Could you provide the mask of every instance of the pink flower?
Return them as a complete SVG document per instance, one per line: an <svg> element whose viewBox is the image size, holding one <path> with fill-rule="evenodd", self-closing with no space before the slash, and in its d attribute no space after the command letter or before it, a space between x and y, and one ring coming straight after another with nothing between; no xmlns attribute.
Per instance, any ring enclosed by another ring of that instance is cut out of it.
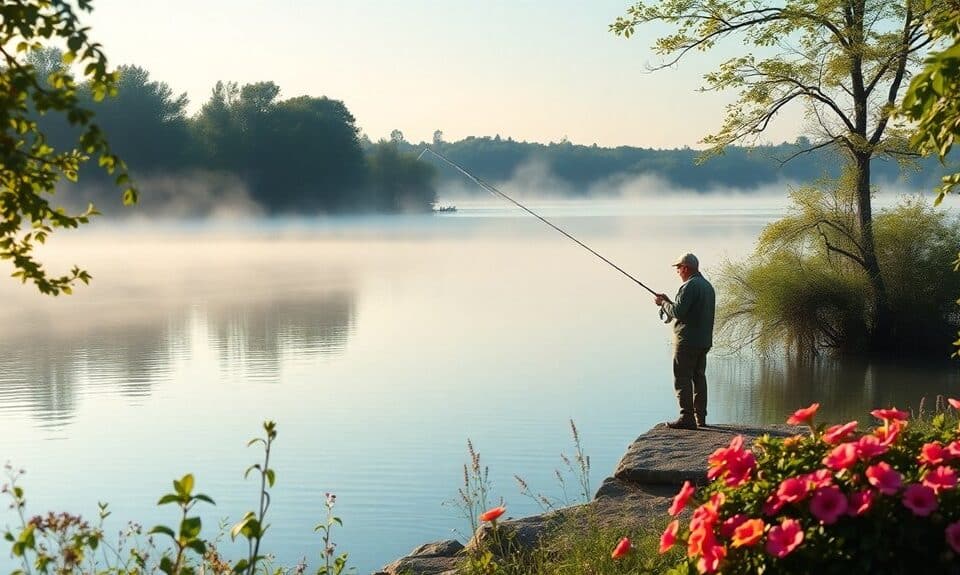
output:
<svg viewBox="0 0 960 575"><path fill-rule="evenodd" d="M708 479L712 480L719 477L724 477L727 486L736 487L749 480L750 475L756 464L755 457L751 451L743 448L743 436L739 435L732 439L729 447L717 449L708 459Z"/></svg>
<svg viewBox="0 0 960 575"><path fill-rule="evenodd" d="M814 472L801 476L808 483L808 489L812 490L823 487L827 487L833 484L833 474L831 470L827 469L821 469Z"/></svg>
<svg viewBox="0 0 960 575"><path fill-rule="evenodd" d="M746 521L736 528L732 540L733 547L751 546L758 542L763 535L765 524L762 519L757 518Z"/></svg>
<svg viewBox="0 0 960 575"><path fill-rule="evenodd" d="M885 422L885 425L874 430L874 434L880 441L884 445L891 445L896 439L902 429L902 424L900 421L894 420L893 421Z"/></svg>
<svg viewBox="0 0 960 575"><path fill-rule="evenodd" d="M851 467L858 461L858 443L847 442L836 446L822 461L825 466L837 471Z"/></svg>
<svg viewBox="0 0 960 575"><path fill-rule="evenodd" d="M692 516L690 524L691 531L701 526L705 526L711 530L718 518L718 507L715 503L707 502L695 509Z"/></svg>
<svg viewBox="0 0 960 575"><path fill-rule="evenodd" d="M802 543L804 536L803 530L799 522L793 519L785 519L781 524L770 529L767 538L766 549L769 554L778 558L783 558L794 550Z"/></svg>
<svg viewBox="0 0 960 575"><path fill-rule="evenodd" d="M631 548L631 540L627 537L623 537L618 543L615 547L610 556L614 559L619 559L627 555Z"/></svg>
<svg viewBox="0 0 960 575"><path fill-rule="evenodd" d="M720 564L727 554L726 548L721 545L715 545L706 549L697 564L698 571L703 574L708 574L715 573L719 568Z"/></svg>
<svg viewBox="0 0 960 575"><path fill-rule="evenodd" d="M704 554L706 549L712 549L716 544L715 535L709 524L701 523L696 526L691 525L691 532L688 538L688 557L693 557Z"/></svg>
<svg viewBox="0 0 960 575"><path fill-rule="evenodd" d="M947 466L939 466L925 473L921 484L932 489L938 496L943 490L955 488L957 484L957 474L955 470Z"/></svg>
<svg viewBox="0 0 960 575"><path fill-rule="evenodd" d="M833 445L842 441L852 432L856 429L858 423L856 420L842 425L834 425L827 429L823 436L823 442Z"/></svg>
<svg viewBox="0 0 960 575"><path fill-rule="evenodd" d="M810 509L812 514L822 523L828 525L835 523L839 517L846 513L848 506L848 502L846 498L839 488L833 486L822 488L816 490L810 503Z"/></svg>
<svg viewBox="0 0 960 575"><path fill-rule="evenodd" d="M871 411L871 415L886 422L889 421L905 421L909 417L909 413L893 408L891 409L876 409Z"/></svg>
<svg viewBox="0 0 960 575"><path fill-rule="evenodd" d="M777 491L777 497L782 501L786 503L790 503L799 501L805 498L808 492L807 487L807 480L797 477L791 477L782 481Z"/></svg>
<svg viewBox="0 0 960 575"><path fill-rule="evenodd" d="M950 405L954 408L960 410L960 400L952 398L948 398L947 400Z"/></svg>
<svg viewBox="0 0 960 575"><path fill-rule="evenodd" d="M686 506L695 491L695 489L689 481L685 481L679 492L674 498L668 512L672 516L678 515Z"/></svg>
<svg viewBox="0 0 960 575"><path fill-rule="evenodd" d="M923 445L921 449L921 454L918 461L922 464L935 465L941 465L949 455L948 451L938 442L934 441Z"/></svg>
<svg viewBox="0 0 960 575"><path fill-rule="evenodd" d="M915 484L911 484L905 490L903 496L903 502L904 506L910 509L917 516L925 517L929 515L937 508L938 504L937 498L932 488L923 485Z"/></svg>
<svg viewBox="0 0 960 575"><path fill-rule="evenodd" d="M960 458L960 441L954 441L946 446L946 450L950 458Z"/></svg>
<svg viewBox="0 0 960 575"><path fill-rule="evenodd" d="M764 515L771 516L777 514L782 507L787 503L775 495L777 494L772 494L765 500L762 511Z"/></svg>
<svg viewBox="0 0 960 575"><path fill-rule="evenodd" d="M888 447L884 444L876 437L872 435L865 435L858 440L857 447L858 457L864 461L868 461L886 452Z"/></svg>
<svg viewBox="0 0 960 575"><path fill-rule="evenodd" d="M946 539L948 544L956 553L960 553L960 521L948 525L945 531ZM954 406L959 409L960 407ZM956 401L955 399L950 401Z"/></svg>
<svg viewBox="0 0 960 575"><path fill-rule="evenodd" d="M662 535L660 541L659 553L664 553L674 546L679 526L679 521L675 519L669 523Z"/></svg>
<svg viewBox="0 0 960 575"><path fill-rule="evenodd" d="M900 489L902 482L902 476L888 464L883 462L867 467L866 474L869 483L886 495L893 495Z"/></svg>
<svg viewBox="0 0 960 575"><path fill-rule="evenodd" d="M722 522L720 528L720 535L726 538L731 538L738 527L750 518L747 514L739 513Z"/></svg>
<svg viewBox="0 0 960 575"><path fill-rule="evenodd" d="M820 407L820 403L812 403L809 407L797 410L795 413L786 420L789 425L799 425L806 424L812 426L812 421L815 414Z"/></svg>
<svg viewBox="0 0 960 575"><path fill-rule="evenodd" d="M480 515L479 519L483 522L493 522L502 515L506 510L505 506L499 506L491 509L487 511Z"/></svg>
<svg viewBox="0 0 960 575"><path fill-rule="evenodd" d="M853 516L858 516L863 514L871 507L874 497L874 492L870 491L862 491L849 494L848 513Z"/></svg>

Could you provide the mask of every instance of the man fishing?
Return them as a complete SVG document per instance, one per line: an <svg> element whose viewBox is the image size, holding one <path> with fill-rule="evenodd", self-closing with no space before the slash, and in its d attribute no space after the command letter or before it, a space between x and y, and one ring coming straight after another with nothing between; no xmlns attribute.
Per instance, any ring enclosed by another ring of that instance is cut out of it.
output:
<svg viewBox="0 0 960 575"><path fill-rule="evenodd" d="M699 260L693 253L685 253L673 265L683 282L673 302L664 294L657 294L654 301L661 309L661 313L674 321L673 329L675 343L673 361L674 385L680 409L680 417L676 421L667 423L668 427L676 429L695 429L706 425L707 405L707 384L705 374L707 354L711 347L715 315L715 292L713 287L699 271Z"/></svg>

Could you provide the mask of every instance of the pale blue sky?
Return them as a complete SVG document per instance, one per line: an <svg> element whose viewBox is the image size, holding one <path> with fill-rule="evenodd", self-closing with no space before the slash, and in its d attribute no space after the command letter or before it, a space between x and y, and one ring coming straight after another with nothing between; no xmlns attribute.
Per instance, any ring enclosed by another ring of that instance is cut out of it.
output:
<svg viewBox="0 0 960 575"><path fill-rule="evenodd" d="M191 111L200 108L217 79L244 83L271 79L281 87L283 98L307 94L343 100L371 139L387 137L392 129L400 129L410 141L430 140L435 129L442 129L447 140L495 134L520 140L547 142L567 138L575 143L653 147L696 146L703 135L717 128L728 96L697 92L702 74L721 59L721 54L699 54L677 69L648 74L645 66L658 60L649 48L657 30L648 27L628 41L610 34L607 26L630 5L626 0L555 1L491 0L353 0L96 0L94 13L85 19L115 64L136 63L191 98ZM776 125L768 141L792 140L798 131L795 118Z"/></svg>

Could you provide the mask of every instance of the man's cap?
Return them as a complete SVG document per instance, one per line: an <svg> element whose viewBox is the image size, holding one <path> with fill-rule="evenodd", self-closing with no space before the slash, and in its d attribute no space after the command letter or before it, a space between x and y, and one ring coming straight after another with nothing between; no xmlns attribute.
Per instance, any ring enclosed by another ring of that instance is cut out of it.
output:
<svg viewBox="0 0 960 575"><path fill-rule="evenodd" d="M690 253L685 253L678 257L678 259L672 265L676 267L683 265L693 269L699 269L699 260L694 254Z"/></svg>

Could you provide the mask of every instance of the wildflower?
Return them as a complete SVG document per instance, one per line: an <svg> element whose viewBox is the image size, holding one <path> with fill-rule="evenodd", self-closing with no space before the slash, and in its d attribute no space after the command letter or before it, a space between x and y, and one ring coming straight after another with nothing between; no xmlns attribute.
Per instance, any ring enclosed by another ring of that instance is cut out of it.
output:
<svg viewBox="0 0 960 575"><path fill-rule="evenodd" d="M853 516L858 516L863 514L871 507L874 497L874 492L866 490L865 491L850 493L848 505L848 513Z"/></svg>
<svg viewBox="0 0 960 575"><path fill-rule="evenodd" d="M494 522L498 518L505 513L506 509L505 506L499 506L490 509L480 515L480 521L485 522Z"/></svg>
<svg viewBox="0 0 960 575"><path fill-rule="evenodd" d="M610 556L614 559L619 559L627 555L631 548L631 540L627 537L623 537L618 543L615 547Z"/></svg>
<svg viewBox="0 0 960 575"><path fill-rule="evenodd" d="M858 423L856 420L848 423L840 425L834 425L827 429L823 437L823 442L833 445L838 443L847 437L852 432L856 429Z"/></svg>
<svg viewBox="0 0 960 575"><path fill-rule="evenodd" d="M771 516L775 515L786 503L785 501L775 496L775 494L771 494L765 501L762 510L764 515Z"/></svg>
<svg viewBox="0 0 960 575"><path fill-rule="evenodd" d="M833 484L833 474L831 470L827 469L822 469L800 476L807 484L808 491L824 487L827 487Z"/></svg>
<svg viewBox="0 0 960 575"><path fill-rule="evenodd" d="M767 538L766 549L769 554L778 558L782 558L786 556L794 550L802 543L804 536L803 530L798 521L794 519L785 519L781 524L773 527L769 532Z"/></svg>
<svg viewBox="0 0 960 575"><path fill-rule="evenodd" d="M886 422L893 421L905 421L910 415L906 412L893 408L891 409L876 409L871 411L871 415Z"/></svg>
<svg viewBox="0 0 960 575"><path fill-rule="evenodd" d="M931 514L938 507L938 502L933 489L924 485L912 484L905 489L903 497L903 504L917 516L925 517Z"/></svg>
<svg viewBox="0 0 960 575"><path fill-rule="evenodd" d="M679 527L679 520L672 520L661 536L659 552L662 554L672 548L676 541L676 538Z"/></svg>
<svg viewBox="0 0 960 575"><path fill-rule="evenodd" d="M957 553L960 553L960 520L947 526L945 533L947 542L952 549ZM959 409L960 407L954 406ZM955 399L950 401L956 401Z"/></svg>
<svg viewBox="0 0 960 575"><path fill-rule="evenodd" d="M884 426L876 428L873 434L880 440L881 444L889 446L894 442L902 429L904 422L894 420L886 422Z"/></svg>
<svg viewBox="0 0 960 575"><path fill-rule="evenodd" d="M796 445L803 441L806 436L798 434L799 435L794 435L787 437L783 439L783 446L788 448Z"/></svg>
<svg viewBox="0 0 960 575"><path fill-rule="evenodd" d="M869 483L879 490L882 494L889 495L895 494L901 486L902 480L900 473L895 470L888 464L883 462L867 467L866 474Z"/></svg>
<svg viewBox="0 0 960 575"><path fill-rule="evenodd" d="M839 517L846 513L848 506L848 502L846 498L839 488L833 486L817 489L812 498L810 504L811 513L823 524L829 525L835 523Z"/></svg>
<svg viewBox="0 0 960 575"><path fill-rule="evenodd" d="M691 522L691 532L688 541L688 556L693 557L704 554L706 549L712 549L716 544L715 535L710 524L705 523L701 523L695 526Z"/></svg>
<svg viewBox="0 0 960 575"><path fill-rule="evenodd" d="M685 481L680 490L674 498L672 504L669 509L669 513L672 517L678 515L686 506L695 491L695 489L689 481Z"/></svg>
<svg viewBox="0 0 960 575"><path fill-rule="evenodd" d="M886 452L888 447L875 436L871 435L865 435L858 440L857 445L857 449L858 457L864 461L868 461Z"/></svg>
<svg viewBox="0 0 960 575"><path fill-rule="evenodd" d="M777 497L785 503L790 503L799 501L805 498L807 494L807 483L803 478L791 477L782 481L777 491Z"/></svg>
<svg viewBox="0 0 960 575"><path fill-rule="evenodd" d="M747 514L739 513L725 520L720 526L720 533L722 537L729 538L733 537L735 530L750 518Z"/></svg>
<svg viewBox="0 0 960 575"><path fill-rule="evenodd" d="M921 454L918 461L922 464L935 465L941 465L949 455L950 456L949 452L937 440L923 445L921 449Z"/></svg>
<svg viewBox="0 0 960 575"><path fill-rule="evenodd" d="M725 477L726 486L736 487L749 480L750 475L756 464L755 457L751 451L743 448L743 436L739 435L732 439L729 447L717 449L709 458L708 479L712 480L719 477Z"/></svg>
<svg viewBox="0 0 960 575"><path fill-rule="evenodd" d="M719 568L720 563L725 557L727 552L726 548L721 545L714 545L704 552L698 562L697 566L700 573L707 574L715 573Z"/></svg>
<svg viewBox="0 0 960 575"><path fill-rule="evenodd" d="M791 425L799 425L806 424L812 426L812 422L814 415L821 405L818 403L812 403L809 407L797 410L794 414L787 419L787 423Z"/></svg>
<svg viewBox="0 0 960 575"><path fill-rule="evenodd" d="M851 467L857 462L859 452L857 443L848 442L836 446L822 461L825 466L837 471Z"/></svg>
<svg viewBox="0 0 960 575"><path fill-rule="evenodd" d="M717 505L710 502L707 502L697 508L693 513L690 524L692 530L700 526L704 525L712 529L712 527L718 518L718 514Z"/></svg>
<svg viewBox="0 0 960 575"><path fill-rule="evenodd" d="M921 484L932 489L938 496L943 490L955 488L957 484L957 474L955 470L946 466L939 466L925 473Z"/></svg>
<svg viewBox="0 0 960 575"><path fill-rule="evenodd" d="M744 521L741 525L736 528L732 540L733 547L751 546L758 542L763 535L765 524L762 519L756 518Z"/></svg>
<svg viewBox="0 0 960 575"><path fill-rule="evenodd" d="M946 446L946 451L950 458L960 458L960 441L954 441Z"/></svg>
<svg viewBox="0 0 960 575"><path fill-rule="evenodd" d="M948 398L947 400L950 405L956 409L960 410L960 400L952 398Z"/></svg>

